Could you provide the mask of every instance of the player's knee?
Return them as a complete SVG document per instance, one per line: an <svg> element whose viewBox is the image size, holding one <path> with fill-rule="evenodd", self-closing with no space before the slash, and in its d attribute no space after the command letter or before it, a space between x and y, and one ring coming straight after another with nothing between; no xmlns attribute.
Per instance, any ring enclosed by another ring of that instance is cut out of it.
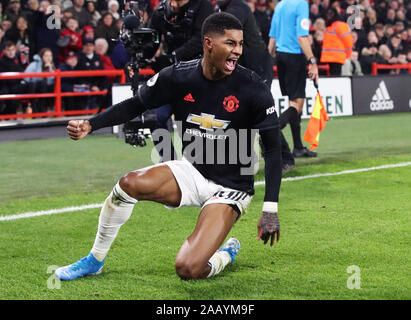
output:
<svg viewBox="0 0 411 320"><path fill-rule="evenodd" d="M144 185L144 178L142 178L140 173L137 171L132 171L134 172L130 172L124 176L119 180L119 184L123 191L127 193L130 196L134 198L139 199L139 195L143 193L145 188Z"/></svg>
<svg viewBox="0 0 411 320"><path fill-rule="evenodd" d="M198 279L201 277L203 266L201 266L195 263L187 261L181 260L176 260L175 267L177 275L183 280Z"/></svg>

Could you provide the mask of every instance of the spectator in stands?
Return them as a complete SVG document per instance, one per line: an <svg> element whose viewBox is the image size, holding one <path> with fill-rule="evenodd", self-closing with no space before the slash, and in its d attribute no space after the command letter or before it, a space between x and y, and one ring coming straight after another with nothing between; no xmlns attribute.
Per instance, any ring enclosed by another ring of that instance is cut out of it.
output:
<svg viewBox="0 0 411 320"><path fill-rule="evenodd" d="M0 72L24 72L24 67L20 59L20 55L17 50L16 44L9 40L5 42L3 52L1 53L0 64ZM20 93L24 93L28 89L27 85L23 80L19 79L10 79L6 80L0 80L0 94ZM15 100L10 100L1 104L0 108L3 113L16 113L16 112L20 105L19 101Z"/></svg>
<svg viewBox="0 0 411 320"><path fill-rule="evenodd" d="M384 30L384 25L380 23L377 23L376 25L375 32L378 39L378 43L379 45L384 44L386 43L388 39L385 35Z"/></svg>
<svg viewBox="0 0 411 320"><path fill-rule="evenodd" d="M78 66L80 70L103 70L104 66L99 56L95 51L94 41L90 39L85 39L83 44L83 48L79 55ZM88 84L91 91L98 91L102 90L107 89L108 85L107 78L99 76L94 77L88 77L84 78L83 82ZM88 109L94 109L97 101L97 96L89 96Z"/></svg>
<svg viewBox="0 0 411 320"><path fill-rule="evenodd" d="M22 11L20 0L10 0L7 8L5 12L6 15L8 20L10 20L13 24L17 19L18 17L23 16L25 17L27 13L23 10Z"/></svg>
<svg viewBox="0 0 411 320"><path fill-rule="evenodd" d="M28 23L28 27L31 32L34 29L33 16L38 10L39 8L39 1L37 0L28 0L27 5L27 13L26 18Z"/></svg>
<svg viewBox="0 0 411 320"><path fill-rule="evenodd" d="M58 59L59 48L57 45L57 41L60 33L59 29L52 28L48 28L47 23L53 13L50 9L50 2L46 0L42 0L39 5L38 11L34 11L31 17L31 20L33 39L35 46L34 52L39 52L43 48L48 48L52 50L53 54L53 59L56 64Z"/></svg>
<svg viewBox="0 0 411 320"><path fill-rule="evenodd" d="M4 32L8 32L6 31L9 30L12 26L12 22L8 19L4 19L3 21L2 19L1 26L1 27Z"/></svg>
<svg viewBox="0 0 411 320"><path fill-rule="evenodd" d="M42 48L38 54L34 55L33 60L28 66L25 71L25 73L48 72L53 72L55 68L53 61L53 52L48 48ZM42 93L53 92L54 88L54 77L49 77L47 78L25 78L25 80L29 85L30 90L28 91L31 93ZM47 106L49 106L53 103L52 99L46 98L35 99L32 105L34 112L43 112L47 111Z"/></svg>
<svg viewBox="0 0 411 320"><path fill-rule="evenodd" d="M80 28L82 28L86 25L90 25L92 24L92 20L90 15L88 11L85 9L84 4L85 0L73 0L73 5L71 8L67 9L72 12L73 15L77 20Z"/></svg>
<svg viewBox="0 0 411 320"><path fill-rule="evenodd" d="M99 57L103 64L103 68L106 70L111 70L115 69L110 57L106 55L108 49L108 45L107 41L103 38L97 38L95 41L95 51Z"/></svg>
<svg viewBox="0 0 411 320"><path fill-rule="evenodd" d="M352 31L351 34L352 34L353 42L353 51L358 51L356 52L360 53L362 49L362 47L359 42L358 39L358 33L356 31ZM359 55L360 57L360 54Z"/></svg>
<svg viewBox="0 0 411 320"><path fill-rule="evenodd" d="M394 9L391 8L387 10L387 15L385 20L385 24L388 24L395 25L396 19L396 13Z"/></svg>
<svg viewBox="0 0 411 320"><path fill-rule="evenodd" d="M63 92L79 92L83 91L88 87L82 82L83 78L77 77L64 77L61 81L61 87ZM83 97L64 97L62 101L65 110L80 110L85 108L87 103L87 98ZM71 51L66 55L65 62L59 65L59 69L62 71L79 71L77 52Z"/></svg>
<svg viewBox="0 0 411 320"><path fill-rule="evenodd" d="M312 5L311 3L309 14L309 18L313 23L316 19L320 18L320 13L319 6L317 4L313 3Z"/></svg>
<svg viewBox="0 0 411 320"><path fill-rule="evenodd" d="M115 25L113 17L111 13L107 12L103 15L103 16L95 30L95 37L98 38L105 38L109 45L107 53L109 55L111 55L114 48L115 43L111 40L113 39L117 39L119 34L119 30Z"/></svg>
<svg viewBox="0 0 411 320"><path fill-rule="evenodd" d="M271 18L272 14L269 10L267 4L267 0L257 0L255 7L254 16L261 33L261 36L266 44L267 45L268 45L269 37L268 35L271 24Z"/></svg>
<svg viewBox="0 0 411 320"><path fill-rule="evenodd" d="M391 50L392 54L393 57L397 57L400 52L404 50L404 49L401 44L401 35L397 32L398 33L394 33L390 38L388 44L389 49Z"/></svg>
<svg viewBox="0 0 411 320"><path fill-rule="evenodd" d="M406 15L408 22L411 22L411 1L408 1L408 2L406 10Z"/></svg>
<svg viewBox="0 0 411 320"><path fill-rule="evenodd" d="M404 22L400 21L398 21L396 22L394 27L396 32L398 32L404 30L405 28Z"/></svg>
<svg viewBox="0 0 411 320"><path fill-rule="evenodd" d="M378 24L379 23L386 24L387 8L387 2L384 0L380 0L373 4L376 11Z"/></svg>
<svg viewBox="0 0 411 320"><path fill-rule="evenodd" d="M372 9L367 10L365 19L364 20L363 25L365 29L366 32L368 32L375 29L377 22L377 15L375 10L371 8Z"/></svg>
<svg viewBox="0 0 411 320"><path fill-rule="evenodd" d="M408 54L404 51L400 53L397 58L398 59L397 62L399 64L408 64L407 55ZM396 71L396 74L408 74L408 70L406 69L398 69L394 71Z"/></svg>
<svg viewBox="0 0 411 320"><path fill-rule="evenodd" d="M96 0L86 0L86 8L91 18L92 26L95 27L99 24L98 23L102 16L101 16L100 12L96 10Z"/></svg>
<svg viewBox="0 0 411 320"><path fill-rule="evenodd" d="M379 55L385 59L389 64L393 64L397 63L397 58L393 57L392 58L392 53L388 46L384 44L383 44L379 46L378 51Z"/></svg>
<svg viewBox="0 0 411 320"><path fill-rule="evenodd" d="M370 31L367 35L367 40L368 44L373 43L378 44L378 39L377 35L375 31Z"/></svg>
<svg viewBox="0 0 411 320"><path fill-rule="evenodd" d="M64 10L63 11L63 12L61 20L61 27L63 28L67 28L67 23L70 18L74 17L73 13L68 8Z"/></svg>
<svg viewBox="0 0 411 320"><path fill-rule="evenodd" d="M89 39L93 40L95 39L94 28L90 26L84 26L81 31L82 40L84 41L84 39Z"/></svg>
<svg viewBox="0 0 411 320"><path fill-rule="evenodd" d="M389 4L389 8L395 11L398 9L398 2L394 0L391 0Z"/></svg>
<svg viewBox="0 0 411 320"><path fill-rule="evenodd" d="M28 26L27 20L22 16L16 19L12 27L8 30L4 36L5 40L10 40L15 43L19 52L21 56L21 60L22 64L26 67L29 63L34 54L35 48L34 38L33 37L31 31L29 31Z"/></svg>
<svg viewBox="0 0 411 320"><path fill-rule="evenodd" d="M353 76L353 75L357 76L361 76L363 75L360 63L359 64L358 57L359 55L357 51L353 51L351 57L347 59L345 64L343 65L342 70L342 75L345 76Z"/></svg>
<svg viewBox="0 0 411 320"><path fill-rule="evenodd" d="M365 75L370 74L371 74L372 68L372 63L385 64L389 62L383 58L378 52L378 48L377 44L373 43L371 43L366 47L362 49L361 57L360 60L361 68L363 72Z"/></svg>
<svg viewBox="0 0 411 320"><path fill-rule="evenodd" d="M68 52L72 51L79 52L83 47L81 35L76 31L78 27L78 22L76 18L73 17L68 19L67 24L67 28L61 31L59 38L57 43L60 48L59 55L59 62L61 63L65 61L67 56Z"/></svg>
<svg viewBox="0 0 411 320"><path fill-rule="evenodd" d="M395 32L393 25L388 24L386 25L385 26L385 35L387 39L390 39L391 37Z"/></svg>
<svg viewBox="0 0 411 320"><path fill-rule="evenodd" d="M266 45L268 45L268 41L269 39L268 35L270 27L270 17L267 13L267 5L266 0L246 0L246 1L249 6L251 11L252 11L259 30L259 33Z"/></svg>
<svg viewBox="0 0 411 320"><path fill-rule="evenodd" d="M109 0L108 5L108 12L111 13L114 19L114 20L118 20L120 18L119 9L119 4L117 0Z"/></svg>
<svg viewBox="0 0 411 320"><path fill-rule="evenodd" d="M323 63L328 63L330 67L330 75L341 75L341 69L347 58L350 58L352 51L353 41L350 28L347 23L343 22L335 8L330 8L327 13L327 26L324 37L320 62Z"/></svg>
<svg viewBox="0 0 411 320"><path fill-rule="evenodd" d="M314 33L313 39L313 43L312 50L314 55L318 62L319 61L320 61L322 49L322 45L324 37L324 31L320 30L316 30ZM321 71L320 74L322 74Z"/></svg>
<svg viewBox="0 0 411 320"><path fill-rule="evenodd" d="M106 55L108 47L108 45L107 41L103 38L97 38L95 41L95 51L99 57L103 64L104 71L105 70L114 70L115 68L109 56ZM99 107L101 108L105 108L111 105L111 101L112 101L111 89L108 94L106 96L101 98L101 103L103 104ZM108 77L108 82L110 85L115 82L116 78L117 77Z"/></svg>
<svg viewBox="0 0 411 320"><path fill-rule="evenodd" d="M404 11L403 10L399 10L397 11L396 12L396 23L401 22L404 24L406 21L406 16Z"/></svg>
<svg viewBox="0 0 411 320"><path fill-rule="evenodd" d="M328 0L322 0L324 1L320 1L319 10L320 8L320 14L322 18L326 19L327 15L327 12L330 7L330 1Z"/></svg>
<svg viewBox="0 0 411 320"><path fill-rule="evenodd" d="M403 30L398 33L400 33L401 41L401 46L405 49L403 50L407 50L409 47L411 39L408 35L408 30Z"/></svg>
<svg viewBox="0 0 411 320"><path fill-rule="evenodd" d="M314 22L312 26L314 30L318 30L325 31L326 27L326 24L324 19L322 18L317 18Z"/></svg>

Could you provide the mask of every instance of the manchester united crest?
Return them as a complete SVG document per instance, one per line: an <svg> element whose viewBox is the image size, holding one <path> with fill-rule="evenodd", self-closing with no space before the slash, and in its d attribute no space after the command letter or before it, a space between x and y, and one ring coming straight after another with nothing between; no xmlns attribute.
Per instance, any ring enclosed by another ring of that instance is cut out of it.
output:
<svg viewBox="0 0 411 320"><path fill-rule="evenodd" d="M226 111L231 112L232 112L236 111L239 107L239 101L235 96L231 95L224 98L223 105Z"/></svg>

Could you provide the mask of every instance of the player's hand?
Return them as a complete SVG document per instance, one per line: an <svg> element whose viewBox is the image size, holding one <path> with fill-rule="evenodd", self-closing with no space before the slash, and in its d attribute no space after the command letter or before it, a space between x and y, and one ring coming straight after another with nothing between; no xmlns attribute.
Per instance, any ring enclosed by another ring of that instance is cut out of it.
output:
<svg viewBox="0 0 411 320"><path fill-rule="evenodd" d="M280 225L278 215L276 212L267 212L263 211L258 223L258 235L257 240L263 240L265 245L271 238L270 246L273 246L275 238L277 239L276 241L278 242L280 238Z"/></svg>
<svg viewBox="0 0 411 320"><path fill-rule="evenodd" d="M316 63L309 65L308 74L309 78L317 83L318 83L319 74L318 69L318 67Z"/></svg>
<svg viewBox="0 0 411 320"><path fill-rule="evenodd" d="M70 120L67 126L67 131L70 138L74 140L78 140L84 138L91 130L92 129L90 124L88 120Z"/></svg>

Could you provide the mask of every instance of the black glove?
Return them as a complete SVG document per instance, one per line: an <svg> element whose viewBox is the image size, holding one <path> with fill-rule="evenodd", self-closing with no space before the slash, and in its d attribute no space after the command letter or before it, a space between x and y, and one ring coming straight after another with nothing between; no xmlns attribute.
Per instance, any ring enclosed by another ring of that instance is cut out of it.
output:
<svg viewBox="0 0 411 320"><path fill-rule="evenodd" d="M165 54L155 57L155 61L152 63L152 67L153 69L156 73L168 66L174 64L175 60L173 55L170 55Z"/></svg>

